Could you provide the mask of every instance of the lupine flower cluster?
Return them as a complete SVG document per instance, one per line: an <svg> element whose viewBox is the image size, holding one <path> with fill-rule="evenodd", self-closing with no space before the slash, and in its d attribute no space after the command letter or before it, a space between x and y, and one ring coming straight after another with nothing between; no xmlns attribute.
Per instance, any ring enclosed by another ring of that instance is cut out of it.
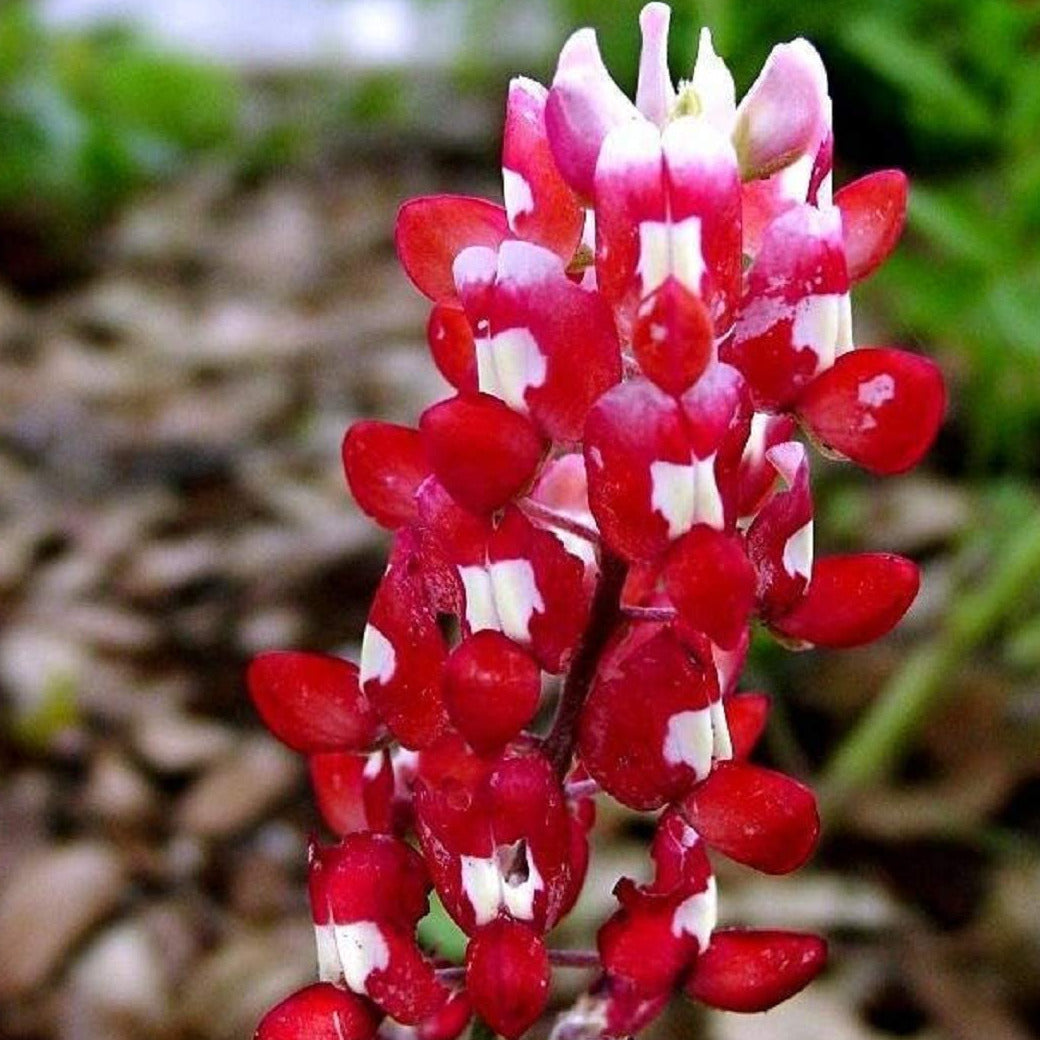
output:
<svg viewBox="0 0 1040 1040"><path fill-rule="evenodd" d="M716 884L708 850L773 875L795 870L814 851L819 825L814 795L794 779L747 761L769 711L765 695L736 691L753 623L793 648L857 646L883 635L904 615L919 587L913 563L885 552L814 557L808 443L880 475L908 470L931 445L944 409L943 379L931 361L899 350L854 346L849 291L892 250L905 218L906 180L897 170L874 173L832 194L832 122L824 67L804 39L777 46L741 103L705 29L691 78L674 87L666 65L669 8L653 2L641 14L643 48L634 105L608 76L591 30L577 31L564 46L551 88L520 78L510 85L503 146L503 206L474 197L438 196L412 200L400 210L395 241L405 272L432 303L427 335L434 362L456 393L423 412L415 429L366 420L348 430L342 452L348 484L362 510L393 534L392 552L365 626L360 664L306 652L265 652L249 667L249 691L272 732L307 758L319 808L339 842L310 848L310 891L321 981L287 998L261 1022L259 1040L370 1040L377 1035L453 1040L473 1019L514 1040L545 1011L553 968L594 970L588 993L556 1023L560 1039L635 1034L679 995L735 1012L764 1010L798 991L823 968L825 943L814 935L717 927ZM648 880L619 879L616 911L599 927L596 952L553 950L546 937L576 902L585 877L598 794L641 812L658 811ZM415 938L432 889L468 939L464 968L438 962ZM539 734L528 727L555 697L555 720Z"/></svg>

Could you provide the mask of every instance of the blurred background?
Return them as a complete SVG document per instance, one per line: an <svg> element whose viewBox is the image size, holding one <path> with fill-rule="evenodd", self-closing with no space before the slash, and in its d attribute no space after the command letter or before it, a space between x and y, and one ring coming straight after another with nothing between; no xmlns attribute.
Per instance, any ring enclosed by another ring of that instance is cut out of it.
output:
<svg viewBox="0 0 1040 1040"><path fill-rule="evenodd" d="M229 1040L249 1036L263 1010L315 972L304 885L305 835L317 826L301 763L263 734L242 686L244 664L256 650L284 645L354 654L385 552L383 537L353 507L340 476L339 443L347 423L368 415L410 423L444 389L424 351L425 304L396 267L391 238L395 208L410 195L451 190L498 196L498 137L508 76L551 77L555 54L572 27L595 24L608 64L626 89L635 81L638 3L621 0L252 0L248 5L197 0L10 0L0 6L0 1030L2 1040ZM864 1040L891 1037L1015 1040L1040 1034L1040 8L1023 0L883 0L837 4L675 0L672 71L688 74L702 23L746 90L773 42L804 33L824 53L834 94L839 185L868 169L899 165L913 178L908 230L896 256L856 294L857 341L926 351L945 368L952 405L937 447L918 473L880 482L846 468L815 465L822 549L895 549L922 563L923 593L898 632L868 650L794 655L756 641L746 682L775 697L764 760L812 781L822 798L827 836L812 866L789 879L762 879L720 864L724 919L826 932L833 964L820 984L766 1017L711 1016L679 1002L654 1035L749 1040ZM559 944L586 945L621 873L642 877L649 824L602 803L600 835L587 895ZM424 933L446 953L458 940L436 913Z"/></svg>

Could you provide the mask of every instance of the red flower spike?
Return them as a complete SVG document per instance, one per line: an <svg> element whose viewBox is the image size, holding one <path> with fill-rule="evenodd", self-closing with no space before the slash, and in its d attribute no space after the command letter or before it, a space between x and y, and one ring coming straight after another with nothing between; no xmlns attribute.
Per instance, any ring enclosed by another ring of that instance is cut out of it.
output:
<svg viewBox="0 0 1040 1040"><path fill-rule="evenodd" d="M671 550L663 572L665 587L683 622L695 630L703 632L723 649L730 649L739 642L747 626L755 600L755 574L739 536L725 534L701 524L677 541Z"/></svg>
<svg viewBox="0 0 1040 1040"><path fill-rule="evenodd" d="M475 246L498 247L510 234L505 208L479 198L449 195L438 195L414 199L405 203L398 212L395 233L395 241L398 257L406 273L418 290L435 302L455 299L456 293L453 265L456 257L464 248Z"/></svg>
<svg viewBox="0 0 1040 1040"><path fill-rule="evenodd" d="M427 341L435 364L442 375L452 386L462 393L475 394L478 390L478 380L474 336L466 314L461 306L444 302L433 305L427 325Z"/></svg>
<svg viewBox="0 0 1040 1040"><path fill-rule="evenodd" d="M767 616L783 614L802 596L812 574L814 549L813 534L813 506L810 489L808 460L804 445L791 441L772 447L767 454L767 460L780 476L787 489L776 492L762 507L747 533L747 551L757 573L757 591L762 611Z"/></svg>
<svg viewBox="0 0 1040 1040"><path fill-rule="evenodd" d="M827 948L824 940L814 935L780 931L720 930L715 932L711 944L698 960L694 972L684 987L687 995L704 1004L721 1010L739 1012L759 1012L767 1010L796 994L815 978L826 964Z"/></svg>
<svg viewBox="0 0 1040 1040"><path fill-rule="evenodd" d="M419 486L431 472L418 430L389 423L365 420L354 424L348 430L342 445L342 461L350 491L361 509L383 527L392 530L415 521L417 514L415 495Z"/></svg>
<svg viewBox="0 0 1040 1040"><path fill-rule="evenodd" d="M757 412L752 418L748 437L741 458L737 480L737 517L753 517L759 510L775 485L777 473L775 468L767 459L769 449L792 439L796 426L794 418L787 415L775 416Z"/></svg>
<svg viewBox="0 0 1040 1040"><path fill-rule="evenodd" d="M472 1016L472 1005L468 995L464 989L459 989L453 993L443 1007L420 1023L416 1030L417 1040L456 1040L470 1023Z"/></svg>
<svg viewBox="0 0 1040 1040"><path fill-rule="evenodd" d="M463 641L449 656L444 673L443 697L451 720L473 748L482 754L489 754L500 750L530 722L537 710L541 687L541 673L536 663L522 648L501 633L488 630L476 633Z"/></svg>
<svg viewBox="0 0 1040 1040"><path fill-rule="evenodd" d="M702 373L711 359L713 347L713 328L709 313L699 298L687 290L675 277L670 275L655 291L640 304L633 333L633 350L644 374L666 393L679 395L689 388Z"/></svg>
<svg viewBox="0 0 1040 1040"><path fill-rule="evenodd" d="M610 794L631 808L649 811L677 798L709 773L715 747L710 704L719 697L715 677L695 662L671 630L659 625L630 625L617 635L602 657L579 724L578 753L589 774Z"/></svg>
<svg viewBox="0 0 1040 1040"><path fill-rule="evenodd" d="M811 581L803 598L793 609L781 617L769 620L770 627L784 638L811 645L840 648L862 645L878 639L892 629L908 610L919 589L919 570L913 562L895 554L867 553L822 558L815 562Z"/></svg>
<svg viewBox="0 0 1040 1040"><path fill-rule="evenodd" d="M768 874L785 874L801 866L815 849L819 833L819 819L814 796L809 789L785 775L744 762L719 762L706 781L693 788L679 806L685 817L706 843L736 861Z"/></svg>
<svg viewBox="0 0 1040 1040"><path fill-rule="evenodd" d="M548 92L540 83L518 76L510 82L503 140L502 164L505 205L510 227L518 237L550 249L569 263L579 243L585 221L585 211L572 191L562 178L553 160L546 132L545 111Z"/></svg>
<svg viewBox="0 0 1040 1040"><path fill-rule="evenodd" d="M332 831L341 836L360 831L393 832L394 777L389 752L384 749L366 756L337 752L310 755L308 765L315 798L323 819Z"/></svg>
<svg viewBox="0 0 1040 1040"><path fill-rule="evenodd" d="M945 406L945 387L940 369L927 358L895 349L858 349L839 358L834 366L817 377L801 395L796 405L800 416L815 438L829 448L878 475L899 474L915 466L929 449L941 422Z"/></svg>
<svg viewBox="0 0 1040 1040"><path fill-rule="evenodd" d="M421 415L420 428L424 448L437 478L460 505L475 513L487 514L499 509L530 484L544 454L545 443L529 421L496 398L482 394L472 397L456 397L431 406Z"/></svg>
<svg viewBox="0 0 1040 1040"><path fill-rule="evenodd" d="M834 195L834 203L841 212L844 245L850 280L854 282L864 279L880 266L895 247L904 227L908 192L908 180L900 170L889 169L871 173L843 187Z"/></svg>
<svg viewBox="0 0 1040 1040"><path fill-rule="evenodd" d="M329 983L316 983L297 991L270 1010L261 1021L254 1035L254 1040L373 1040L384 1014L366 999Z"/></svg>
<svg viewBox="0 0 1040 1040"><path fill-rule="evenodd" d="M770 698L763 693L747 692L730 695L723 700L733 751L733 756L737 761L746 759L750 756L762 735L766 726L770 705Z"/></svg>
<svg viewBox="0 0 1040 1040"><path fill-rule="evenodd" d="M364 692L399 741L413 750L430 744L444 732L449 723L440 692L440 675L447 650L425 587L422 556L414 533L405 529L397 535L388 567L374 599L364 633L359 674Z"/></svg>
<svg viewBox="0 0 1040 1040"><path fill-rule="evenodd" d="M308 754L326 751L367 751L385 732L359 684L357 665L328 655L286 651L274 651L260 654L251 661L247 674L247 684L254 703L265 724L277 738L294 750Z"/></svg>
<svg viewBox="0 0 1040 1040"><path fill-rule="evenodd" d="M466 959L467 988L476 1013L496 1032L510 1040L517 1040L539 1017L547 1004L551 972L548 954L542 939L526 925L505 919L498 919L478 930L468 945Z"/></svg>

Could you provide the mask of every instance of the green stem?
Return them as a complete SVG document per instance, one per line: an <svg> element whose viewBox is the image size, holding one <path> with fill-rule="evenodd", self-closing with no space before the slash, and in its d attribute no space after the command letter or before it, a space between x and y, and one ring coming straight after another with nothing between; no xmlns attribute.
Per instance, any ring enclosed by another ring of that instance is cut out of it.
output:
<svg viewBox="0 0 1040 1040"><path fill-rule="evenodd" d="M822 811L833 820L844 810L854 793L889 772L906 751L923 722L954 688L953 677L966 656L991 633L1040 577L1040 515L1034 515L1007 544L991 566L989 580L973 591L962 592L937 633L909 657L901 669L888 681L876 701L854 728L824 770L818 786Z"/></svg>

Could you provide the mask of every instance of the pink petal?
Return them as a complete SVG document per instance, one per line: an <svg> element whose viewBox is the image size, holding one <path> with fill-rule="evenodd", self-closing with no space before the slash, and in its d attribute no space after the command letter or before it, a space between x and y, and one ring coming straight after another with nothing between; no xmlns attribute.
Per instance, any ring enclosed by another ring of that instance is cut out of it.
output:
<svg viewBox="0 0 1040 1040"><path fill-rule="evenodd" d="M749 384L757 409L771 411L787 409L817 372L833 363L835 356L851 345L844 310L848 284L838 211L798 205L770 223L747 277L747 287L732 341L720 347L720 356L742 372Z"/></svg>
<svg viewBox="0 0 1040 1040"><path fill-rule="evenodd" d="M452 268L455 258L465 248L475 246L497 248L510 234L505 209L484 199L464 196L438 195L413 199L405 203L398 212L395 234L395 241L398 257L406 273L420 292L435 301L452 300L457 295Z"/></svg>
<svg viewBox="0 0 1040 1040"><path fill-rule="evenodd" d="M741 191L736 156L729 141L705 119L689 116L673 120L662 134L669 216L673 229L674 268L677 276L704 300L712 317L717 337L724 335L732 325L740 294L742 270ZM691 248L695 234L700 248Z"/></svg>
<svg viewBox="0 0 1040 1040"><path fill-rule="evenodd" d="M804 154L814 155L829 127L829 103L826 72L816 50L805 40L800 38L773 48L759 76L737 108L733 138L740 160L741 171L745 180L763 178L789 165Z"/></svg>
<svg viewBox="0 0 1040 1040"><path fill-rule="evenodd" d="M671 550L664 571L665 587L682 620L696 631L702 632L725 650L735 646L745 631L755 600L755 574L739 537L714 530L701 523L677 541Z"/></svg>
<svg viewBox="0 0 1040 1040"><path fill-rule="evenodd" d="M857 282L869 276L892 252L902 232L905 222L908 188L907 178L901 171L892 169L874 172L846 185L835 194L834 203L841 211L843 235L850 280Z"/></svg>
<svg viewBox="0 0 1040 1040"><path fill-rule="evenodd" d="M420 432L427 457L438 479L458 503L474 513L489 514L501 508L530 484L545 452L546 445L528 419L510 409L497 398L482 394L469 397L455 397L431 406L420 418Z"/></svg>
<svg viewBox="0 0 1040 1040"><path fill-rule="evenodd" d="M719 762L707 780L693 788L681 803L681 811L704 841L730 858L767 874L785 874L802 865L815 849L819 833L819 820L814 796L809 789L785 775L744 762Z"/></svg>
<svg viewBox="0 0 1040 1040"><path fill-rule="evenodd" d="M663 126L670 117L676 98L668 67L668 35L671 10L666 3L653 2L646 5L641 11L639 19L642 36L642 47L639 67L636 105L642 115L658 126Z"/></svg>
<svg viewBox="0 0 1040 1040"><path fill-rule="evenodd" d="M742 454L737 481L737 517L749 517L756 514L773 488L776 480L776 470L767 457L769 449L792 439L796 424L792 416L773 416L760 413L753 416L749 436Z"/></svg>
<svg viewBox="0 0 1040 1040"><path fill-rule="evenodd" d="M709 704L719 696L714 676L692 659L671 630L658 625L634 625L622 630L601 660L580 720L578 751L586 770L605 790L627 806L641 810L654 809L681 796L711 769L713 734Z"/></svg>
<svg viewBox="0 0 1040 1040"><path fill-rule="evenodd" d="M781 636L811 645L839 648L862 645L881 637L893 628L909 608L919 588L919 571L913 562L897 555L881 553L867 553L826 557L815 561L812 578L804 597L789 613L768 622Z"/></svg>
<svg viewBox="0 0 1040 1040"><path fill-rule="evenodd" d="M580 440L588 410L600 395L621 380L620 346L611 310L600 294L583 289L567 277L558 258L548 251L524 242L508 242L499 251L497 278L490 307L490 337L484 344L478 343L478 358L483 351L479 389L500 397L519 411L529 411L532 421L548 438L568 442Z"/></svg>
<svg viewBox="0 0 1040 1040"><path fill-rule="evenodd" d="M391 833L393 829L394 776L389 752L385 749L367 756L337 752L314 754L309 757L308 765L315 798L323 819L332 831L341 836L360 831Z"/></svg>
<svg viewBox="0 0 1040 1040"><path fill-rule="evenodd" d="M701 375L711 359L713 351L713 330L710 316L701 300L690 292L673 276L669 276L663 284L642 302L637 313L633 337L633 350L644 374L666 393L680 396Z"/></svg>
<svg viewBox="0 0 1040 1040"><path fill-rule="evenodd" d="M834 366L812 381L797 402L798 413L821 444L875 473L884 475L904 472L918 463L933 443L945 410L945 390L942 372L934 362L921 356L893 349L860 349L841 356Z"/></svg>
<svg viewBox="0 0 1040 1040"><path fill-rule="evenodd" d="M458 645L449 656L444 675L444 697L449 716L470 745L482 755L499 751L529 723L537 710L541 689L541 673L536 663L522 648L500 633L485 630L471 636Z"/></svg>
<svg viewBox="0 0 1040 1040"><path fill-rule="evenodd" d="M604 66L593 29L586 28L578 31L569 38L561 52L545 111L546 128L555 163L564 179L577 193L591 200L593 193L595 168L603 140L614 126L640 117L637 109L616 84Z"/></svg>
<svg viewBox="0 0 1040 1040"><path fill-rule="evenodd" d="M734 930L717 930L708 949L698 960L684 991L694 999L717 1009L739 1012L759 1012L767 1010L796 994L817 976L826 964L827 948L824 940L814 935L777 931Z"/></svg>
<svg viewBox="0 0 1040 1040"><path fill-rule="evenodd" d="M515 1040L538 1020L548 1001L551 972L548 954L542 939L525 924L506 919L498 919L480 929L469 943L466 958L466 975L467 987L475 1011L493 1030L510 1040Z"/></svg>
<svg viewBox="0 0 1040 1040"><path fill-rule="evenodd" d="M477 393L478 383L474 336L465 312L461 306L442 302L435 304L431 311L427 326L427 339L433 359L439 371L452 386L464 393Z"/></svg>
<svg viewBox="0 0 1040 1040"><path fill-rule="evenodd" d="M259 713L272 733L290 747L303 753L368 750L383 732L378 717L359 686L357 665L334 657L319 654L277 651L260 654L251 661L247 674L249 692Z"/></svg>
<svg viewBox="0 0 1040 1040"><path fill-rule="evenodd" d="M510 82L504 132L502 161L506 209L510 227L518 237L551 250L569 264L580 241L586 213L575 195L562 178L554 163L546 131L545 110L548 93L544 87L529 79L518 77Z"/></svg>
<svg viewBox="0 0 1040 1040"><path fill-rule="evenodd" d="M373 1040L384 1014L366 999L330 983L316 983L297 991L270 1010L261 1021L254 1036L254 1040Z"/></svg>
<svg viewBox="0 0 1040 1040"><path fill-rule="evenodd" d="M392 530L417 519L415 496L418 487L431 473L418 430L374 420L365 420L353 424L348 430L342 445L342 459L346 478L352 494L362 510L385 528Z"/></svg>

